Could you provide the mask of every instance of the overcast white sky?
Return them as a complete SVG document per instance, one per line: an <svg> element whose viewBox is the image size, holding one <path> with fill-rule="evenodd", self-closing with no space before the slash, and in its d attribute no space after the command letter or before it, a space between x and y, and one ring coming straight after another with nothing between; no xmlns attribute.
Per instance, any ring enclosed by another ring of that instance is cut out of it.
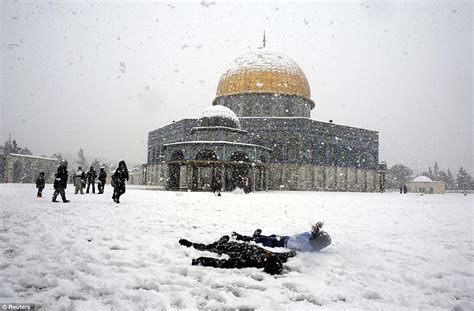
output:
<svg viewBox="0 0 474 311"><path fill-rule="evenodd" d="M306 73L316 106L311 115L312 119L380 131L380 158L389 164L403 163L418 171L425 169L437 160L441 168L450 168L456 171L459 166L466 166L472 173L473 145L472 15L473 9L471 2L380 2L366 1L339 3L327 2L290 3L286 2L201 2L119 3L87 2L62 3L54 1L34 3L5 1L1 3L1 138L4 143L10 132L20 145L29 147L36 155L50 155L55 152L74 153L82 146L89 157L95 156L138 163L146 162L147 132L183 118L195 118L212 103L220 77L235 57L260 47L264 28L267 35L267 47L292 57Z"/></svg>

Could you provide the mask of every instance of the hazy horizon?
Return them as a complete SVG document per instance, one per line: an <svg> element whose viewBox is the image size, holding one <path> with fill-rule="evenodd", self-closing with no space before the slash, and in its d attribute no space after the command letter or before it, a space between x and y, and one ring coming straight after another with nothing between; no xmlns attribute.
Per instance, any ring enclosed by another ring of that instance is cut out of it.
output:
<svg viewBox="0 0 474 311"><path fill-rule="evenodd" d="M407 165L417 172L425 170L436 161L442 169L450 169L454 174L461 165L473 174L472 22L473 10L471 2L377 2L371 1L343 3L323 2L306 3L266 2L204 2L116 3L90 2L61 3L57 2L19 3L9 1L1 3L2 67L1 98L1 144L7 140L10 132L19 145L27 147L36 155L50 155L59 152L75 155L81 146L89 158L124 159L132 163L146 163L148 132L183 118L197 118L211 104L220 78L235 57L261 47L262 35L266 30L267 47L287 55L297 62L307 77L315 105L310 118L326 122L331 119L338 124L378 131L380 144L380 161L386 161L389 166L400 163Z"/></svg>

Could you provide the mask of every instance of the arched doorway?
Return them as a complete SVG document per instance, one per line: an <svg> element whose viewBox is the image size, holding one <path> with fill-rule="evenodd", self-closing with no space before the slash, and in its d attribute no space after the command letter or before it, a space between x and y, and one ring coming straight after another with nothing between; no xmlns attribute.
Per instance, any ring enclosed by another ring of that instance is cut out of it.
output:
<svg viewBox="0 0 474 311"><path fill-rule="evenodd" d="M198 151L195 157L195 164L193 165L192 184L192 190L197 191L211 191L211 184L217 173L216 170L216 162L218 158L215 152L211 150L207 149L202 150Z"/></svg>
<svg viewBox="0 0 474 311"><path fill-rule="evenodd" d="M229 190L233 190L237 187L243 188L246 186L251 189L251 180L249 180L248 175L251 166L249 157L246 153L239 151L233 153L230 157L231 164L230 171L230 182L225 184L228 185Z"/></svg>
<svg viewBox="0 0 474 311"><path fill-rule="evenodd" d="M177 150L172 153L170 158L169 169L168 188L171 190L179 190L180 182L180 174L182 163L183 160L184 162L184 155L182 151L181 150Z"/></svg>

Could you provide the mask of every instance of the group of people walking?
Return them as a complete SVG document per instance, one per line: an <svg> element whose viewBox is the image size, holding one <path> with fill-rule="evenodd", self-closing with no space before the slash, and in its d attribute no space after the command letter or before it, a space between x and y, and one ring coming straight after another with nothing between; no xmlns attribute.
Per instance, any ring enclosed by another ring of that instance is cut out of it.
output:
<svg viewBox="0 0 474 311"><path fill-rule="evenodd" d="M89 193L90 189L95 193L95 181L97 177L97 181L98 194L103 194L106 182L107 174L104 167L100 167L99 175L95 170L92 165L86 174L79 166L73 177L75 189L75 194L83 194L83 191L87 184L86 193ZM52 198L52 202L59 202L57 198L59 194L63 202L66 203L71 202L66 199L65 189L67 188L68 175L68 161L62 160L57 170L53 184L54 190ZM125 181L129 181L129 173L125 161L121 160L119 163L117 168L111 178L112 180L111 184L114 189L112 198L115 203L120 203L120 196L125 193ZM40 172L36 181L37 195L38 199L42 197L42 192L45 187L45 176L44 172Z"/></svg>
<svg viewBox="0 0 474 311"><path fill-rule="evenodd" d="M104 187L106 180L107 175L105 171L105 167L101 167L98 175L93 166L92 165L86 174L82 169L82 167L78 167L78 169L75 174L73 179L75 188L75 194L79 193L83 194L83 190L87 183L86 193L89 193L90 188L92 188L92 193L95 193L95 181L98 176L97 189L98 187L98 194L103 194Z"/></svg>

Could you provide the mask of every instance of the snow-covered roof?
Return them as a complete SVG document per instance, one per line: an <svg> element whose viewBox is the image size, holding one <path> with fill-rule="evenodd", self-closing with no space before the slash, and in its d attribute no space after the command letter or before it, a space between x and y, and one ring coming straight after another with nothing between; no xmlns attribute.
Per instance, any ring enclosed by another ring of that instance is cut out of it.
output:
<svg viewBox="0 0 474 311"><path fill-rule="evenodd" d="M433 181L429 178L425 176L419 176L417 177L412 181L417 182L431 182Z"/></svg>
<svg viewBox="0 0 474 311"><path fill-rule="evenodd" d="M218 85L216 95L220 96L250 93L265 93L295 95L310 99L310 90L308 82L304 73L297 63L289 57L277 52L264 48L243 55L237 58L231 63L226 72L222 75Z"/></svg>
<svg viewBox="0 0 474 311"><path fill-rule="evenodd" d="M199 120L202 126L206 127L211 126L225 126L235 128L241 128L239 120L235 113L230 109L224 106L220 105L215 105L208 108L201 114L201 118Z"/></svg>
<svg viewBox="0 0 474 311"><path fill-rule="evenodd" d="M228 68L226 74L232 74L241 71L255 70L258 71L277 71L279 70L304 76L303 72L296 62L288 56L282 54L265 48L266 49L261 49L242 55L234 60Z"/></svg>
<svg viewBox="0 0 474 311"><path fill-rule="evenodd" d="M13 156L24 157L37 159L50 160L54 161L58 161L58 159L56 158L45 157L29 155L19 154L10 153L9 155Z"/></svg>

